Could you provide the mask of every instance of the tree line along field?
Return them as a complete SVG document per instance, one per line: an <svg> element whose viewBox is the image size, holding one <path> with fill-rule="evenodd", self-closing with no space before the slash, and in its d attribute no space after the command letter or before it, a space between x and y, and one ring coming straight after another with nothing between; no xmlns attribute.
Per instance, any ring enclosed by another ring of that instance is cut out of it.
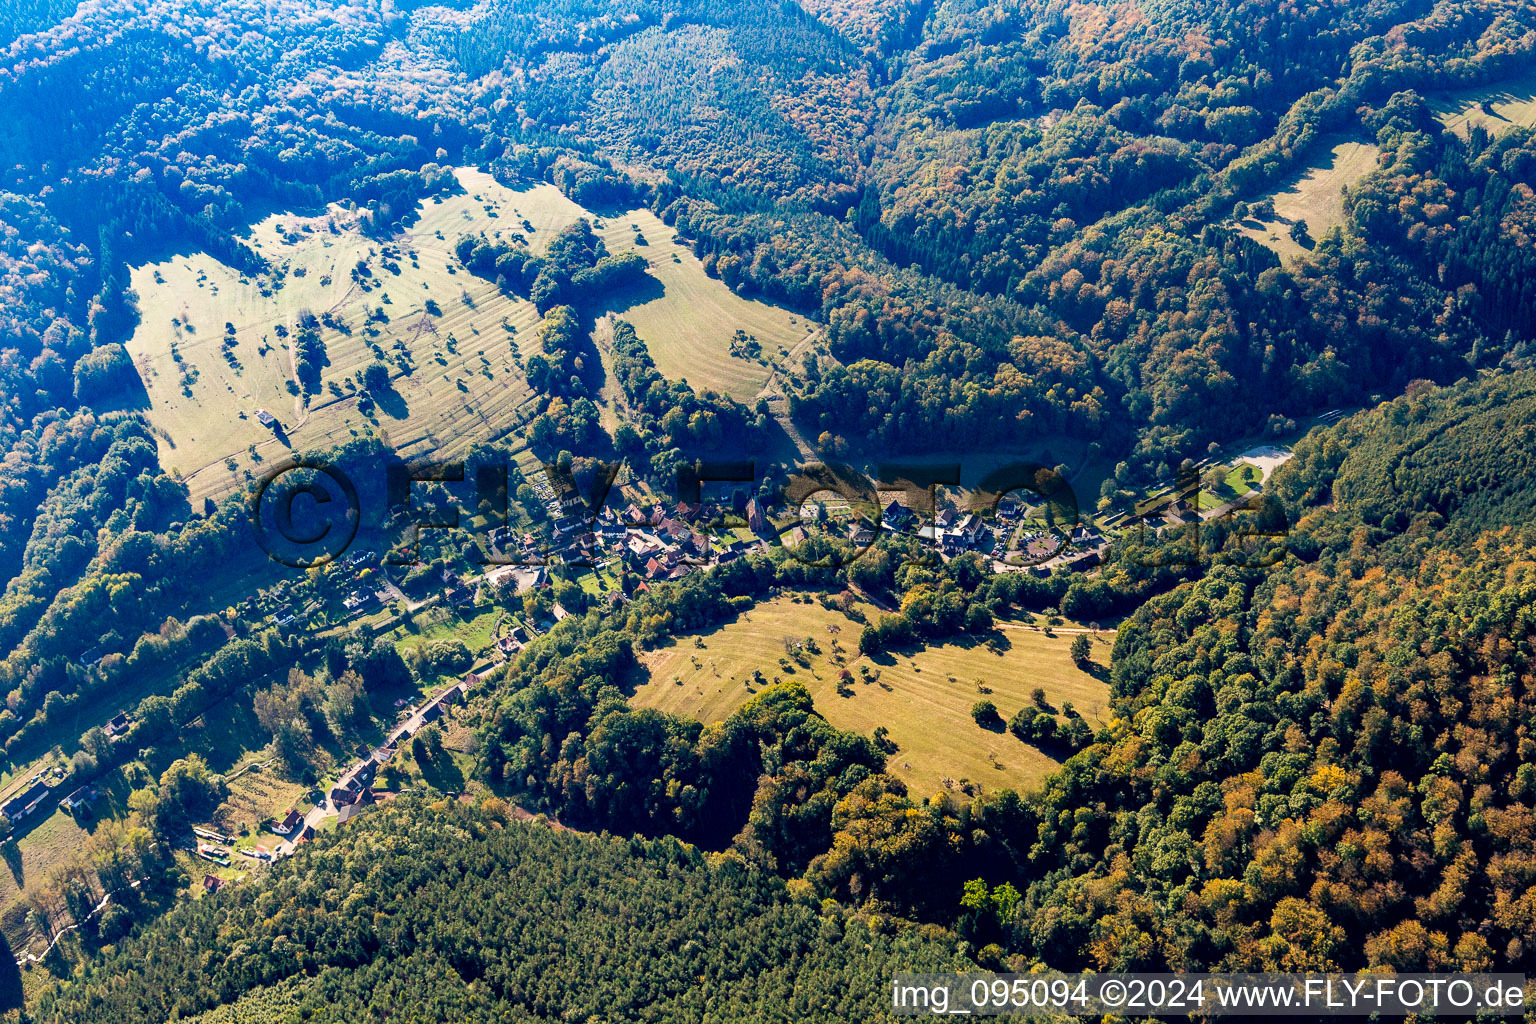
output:
<svg viewBox="0 0 1536 1024"><path fill-rule="evenodd" d="M405 232L385 242L364 236L353 211L335 205L317 216L273 215L252 228L250 243L273 267L272 275L246 276L201 253L173 256L131 272L142 318L127 347L144 382L164 464L181 471L195 499L232 490L281 452L280 441L255 419L259 408L275 414L293 447L328 447L374 431L405 455L450 454L473 441L498 439L515 431L527 417L532 396L518 362L537 352L537 309L458 266L451 249L461 235L483 233L491 239L524 240L538 253L561 228L587 216L612 253L639 250L651 266L648 280L609 296L605 308L631 320L664 374L751 400L769 377L768 360L804 339L814 326L785 309L742 298L705 273L701 262L656 216L643 208L603 219L546 184L512 190L480 170L458 169L460 191L426 200ZM326 360L317 390L306 398L297 393L292 332L304 311L321 318ZM379 356L392 370L394 392L364 416L353 379ZM737 330L759 343L761 359L731 354ZM224 356L226 325L234 325L234 343Z"/></svg>
<svg viewBox="0 0 1536 1024"><path fill-rule="evenodd" d="M648 279L611 291L592 313L618 315L635 327L664 377L686 380L696 388L728 392L741 401L750 402L767 382L773 357L790 350L817 329L815 324L785 308L738 296L720 280L706 275L702 261L650 210L643 208L606 214L586 209L547 183L509 189L484 172L465 168L456 172L467 191L483 197L480 213L488 221L473 227L440 228L450 241L467 232L483 231L492 240L514 241L522 233L534 253L542 253L558 231L585 217L612 255L636 250L648 260ZM759 343L762 359L731 353L737 330ZM424 237L418 226L408 236L423 249L438 249L445 258L451 255L440 239Z"/></svg>
<svg viewBox="0 0 1536 1024"><path fill-rule="evenodd" d="M643 656L651 677L631 696L631 706L653 708L711 723L724 720L762 689L752 675L759 670L767 682L798 680L810 690L817 711L834 727L869 735L882 725L898 747L888 758L887 771L905 781L915 796L930 795L965 779L988 790L1032 788L1059 764L1052 756L1004 731L985 730L972 719L971 708L980 700L992 701L1005 719L1032 702L1032 691L1041 687L1056 710L1069 700L1094 729L1107 720L1109 691L1097 675L1076 667L1068 651L1077 632L1045 632L1016 624L999 623L994 646L970 641L932 645L870 657L858 655L860 623L837 611L780 597L760 604L723 627L696 636L679 636L674 644ZM1091 645L1093 665L1107 667L1113 633L1100 632ZM821 652L800 648L808 667L787 654L786 641L803 644L809 636ZM854 676L839 695L839 673L845 666ZM857 608L873 621L881 613L862 603ZM789 673L779 659L786 659L795 670Z"/></svg>

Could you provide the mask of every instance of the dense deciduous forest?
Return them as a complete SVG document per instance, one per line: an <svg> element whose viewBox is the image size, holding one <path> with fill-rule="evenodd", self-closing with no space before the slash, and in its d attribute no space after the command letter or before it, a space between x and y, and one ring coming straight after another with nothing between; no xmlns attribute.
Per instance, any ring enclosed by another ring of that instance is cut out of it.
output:
<svg viewBox="0 0 1536 1024"><path fill-rule="evenodd" d="M1531 517L1536 449L1536 379L1529 371L1465 381L1442 389L1420 382L1389 403L1343 421L1336 429L1307 436L1296 447L1296 457L1276 482L1274 494L1297 509L1327 501L1356 515L1372 527L1403 531L1412 525L1451 538L1470 540L1489 530L1526 525Z"/></svg>

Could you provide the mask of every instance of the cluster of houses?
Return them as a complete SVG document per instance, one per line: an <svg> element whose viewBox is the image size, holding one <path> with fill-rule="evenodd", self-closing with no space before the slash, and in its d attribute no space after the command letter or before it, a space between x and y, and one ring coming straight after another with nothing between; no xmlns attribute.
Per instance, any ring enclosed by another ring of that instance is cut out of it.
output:
<svg viewBox="0 0 1536 1024"><path fill-rule="evenodd" d="M873 542L879 530L895 533L911 533L935 545L946 559L971 551L992 555L1002 568L1021 559L1031 562L1027 571L1042 577L1057 569L1083 571L1099 564L1110 542L1095 529L1079 524L1072 533L1069 544L1055 531L1032 530L1013 537L1027 509L1023 503L1007 495L998 504L993 518L947 508L937 510L930 524L924 526L918 513L892 499L881 510L878 526L857 515L846 525L847 540L860 549ZM806 538L804 528L796 528L793 535L797 543Z"/></svg>
<svg viewBox="0 0 1536 1024"><path fill-rule="evenodd" d="M971 550L990 550L999 540L982 518L974 513L961 514L949 509L943 509L936 513L932 525L917 528L917 536L937 544L942 554L953 556ZM882 511L882 526L890 530L904 530L915 518L910 512L893 501Z"/></svg>
<svg viewBox="0 0 1536 1024"><path fill-rule="evenodd" d="M499 526L486 534L492 564L483 577L461 575L448 568L441 569L442 600L453 606L477 602L483 580L503 585L511 577L519 592L551 583L545 566L559 560L571 565L618 566L642 578L641 591L656 583L677 581L708 565L722 565L771 548L781 532L757 498L727 502L606 504L593 515L575 492L558 495L540 478L550 513L549 530L536 533L513 526ZM824 506L808 502L791 534L796 547L815 532L840 535L862 550L883 531L913 534L935 545L946 559L972 550L1017 563L1020 552L1010 550L1010 540L1027 509L1021 501L1005 495L992 517L944 508L928 522L897 500L888 500L874 522L860 515L830 521ZM1021 542L1032 571L1042 576L1059 567L1079 571L1097 565L1108 540L1082 527L1071 545L1062 546L1056 535L1026 534ZM349 612L362 613L378 605L382 594L356 576L358 567L375 559L373 552L362 552L333 564L327 571L344 575L327 583L354 586L342 603ZM248 611L269 610L279 627L305 618L304 603L280 584L246 603ZM520 628L496 641L500 656L511 657L529 640ZM732 520L746 524L748 531L723 531L718 524ZM607 595L610 602L627 600L616 592ZM1058 545L1064 549L1054 558L1049 552Z"/></svg>
<svg viewBox="0 0 1536 1024"><path fill-rule="evenodd" d="M395 756L399 747L427 725L443 719L453 706L463 703L469 691L480 683L479 675L470 672L460 681L435 694L405 717L379 746L348 768L326 794L326 803L337 815L339 824L345 824L376 801L373 785L377 772ZM291 847L314 836L313 827L298 810L290 809L282 819L268 822L270 830L285 837Z"/></svg>
<svg viewBox="0 0 1536 1024"><path fill-rule="evenodd" d="M622 510L606 505L594 517L564 508L552 521L552 546L535 535L505 527L494 529L486 536L494 552L504 558L532 563L562 560L569 564L608 564L616 561L652 582L679 580L704 564L724 564L757 550L766 550L774 531L755 499L747 501L743 515L758 539L749 542L736 537L719 546L699 524L720 521L724 511L714 503L664 505L659 503L645 507L632 503Z"/></svg>
<svg viewBox="0 0 1536 1024"><path fill-rule="evenodd" d="M731 513L739 521L744 518L753 539L727 534L711 539L700 524L721 522L726 509L715 503L640 506L634 502L622 509L607 504L593 517L580 514L585 510L551 502L556 512L553 522L553 551L537 536L505 527L492 531L488 540L499 555L530 562L562 559L571 564L606 564L618 562L650 583L679 580L705 564L724 564L769 547L780 531L755 497ZM802 523L791 530L793 545L803 543L815 531L840 533L857 548L869 546L881 531L913 534L937 546L944 558L975 551L1002 557L1028 508L1014 496L1004 496L991 517L948 508L940 509L926 526L918 513L892 498L882 507L876 523L859 515L829 523L824 506L808 504L801 512ZM1060 556L1047 561L1043 574L1060 567L1081 570L1097 564L1109 542L1090 527L1078 527L1070 545L1062 545L1059 536L1044 533L1026 534L1021 542L1032 559L1061 546Z"/></svg>
<svg viewBox="0 0 1536 1024"><path fill-rule="evenodd" d="M193 834L195 846L194 852L197 857L223 868L229 868L231 864L231 850L237 838L203 827L193 826L191 830ZM211 875L205 875L204 888L216 892L217 886L210 887L207 880L214 877L222 886L223 880Z"/></svg>
<svg viewBox="0 0 1536 1024"><path fill-rule="evenodd" d="M962 512L946 507L936 512L930 525L919 525L921 520L917 513L893 499L881 509L879 528L894 533L910 532L937 545L943 555L953 556L969 551L989 552L1005 548L1008 540L1024 510L1022 505L1014 499L1006 497L999 503L995 520L989 521L975 512ZM858 547L872 541L876 531L872 525L856 517L849 529L849 540Z"/></svg>
<svg viewBox="0 0 1536 1024"><path fill-rule="evenodd" d="M1090 527L1080 526L1074 530L1072 537L1072 547L1061 555L1055 564L1043 566L1048 569L1060 567L1073 571L1083 571L1101 563L1104 553L1110 544L1109 539Z"/></svg>
<svg viewBox="0 0 1536 1024"><path fill-rule="evenodd" d="M1081 572L1100 564L1110 541L1095 529L1080 524L1072 531L1069 544L1058 534L1050 531L1032 531L1024 533L1019 540L1021 557L1030 562L1028 570L1031 574L1043 577L1058 569Z"/></svg>
<svg viewBox="0 0 1536 1024"><path fill-rule="evenodd" d="M34 776L24 788L0 804L0 811L13 827L37 812L54 792L54 787L49 785L43 773ZM71 815L89 808L100 796L100 792L94 784L87 783L78 787L58 801L58 806ZM56 768L50 774L62 779L64 772Z"/></svg>

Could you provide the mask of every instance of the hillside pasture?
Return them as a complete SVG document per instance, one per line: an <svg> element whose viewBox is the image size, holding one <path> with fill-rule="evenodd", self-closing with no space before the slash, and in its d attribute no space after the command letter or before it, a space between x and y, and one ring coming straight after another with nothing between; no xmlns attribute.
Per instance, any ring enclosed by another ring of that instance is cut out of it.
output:
<svg viewBox="0 0 1536 1024"><path fill-rule="evenodd" d="M889 758L888 771L904 780L915 795L928 795L966 779L988 790L1032 788L1059 763L1051 756L1005 732L987 731L971 720L971 708L979 699L991 700L1006 720L1031 701L1031 691L1040 687L1053 707L1069 700L1095 729L1107 711L1109 691L1098 675L1077 668L1068 651L1076 633L1055 633L1009 624L999 627L992 645L968 640L867 658L856 653L861 625L838 612L779 598L757 606L733 622L699 636L680 636L674 645L642 656L651 676L633 695L630 703L710 722L722 721L759 691L752 673L760 670L767 682L799 680L807 686L820 713L834 726L868 735L883 725L898 748ZM810 667L799 665L786 651L785 641L801 642L813 637L822 652L801 651ZM1094 637L1092 660L1100 667L1108 665L1112 633ZM854 677L839 696L839 672L846 666ZM872 618L880 613L865 604L859 609ZM786 671L779 658L788 659L795 671ZM868 665L872 678L865 679L859 667Z"/></svg>
<svg viewBox="0 0 1536 1024"><path fill-rule="evenodd" d="M316 216L274 215L252 228L250 242L274 267L273 275L248 278L203 254L182 255L134 269L131 281L140 298L141 322L128 345L150 398L149 417L161 439L161 461L187 477L194 498L228 492L291 447L326 447L372 432L407 455L452 454L476 440L500 437L516 428L531 395L513 357L535 352L536 308L457 268L449 249L460 233L490 224L469 180L463 192L426 201L410 231L388 243L391 253L358 230L356 213L335 205ZM297 393L292 333L304 310L333 321L320 330L328 362L320 371L320 388L305 399ZM359 411L357 374L376 358L392 368L393 392L379 397L371 416ZM523 204L547 219L560 193L551 188ZM284 433L280 439L255 419L258 408L275 414ZM228 324L234 326L232 360L222 354Z"/></svg>
<svg viewBox="0 0 1536 1024"><path fill-rule="evenodd" d="M1536 71L1509 80L1474 89L1452 90L1431 98L1431 104L1441 124L1465 138L1473 124L1479 125L1495 136L1514 127L1528 127L1536 125Z"/></svg>
<svg viewBox="0 0 1536 1024"><path fill-rule="evenodd" d="M1285 261L1300 257L1307 251L1290 236L1291 225L1303 220L1312 239L1320 239L1330 227L1344 224L1343 190L1351 186L1376 167L1380 150L1373 144L1351 139L1338 139L1321 143L1320 158L1272 196L1275 218L1268 220L1249 219L1242 222L1240 230L1273 250Z"/></svg>
<svg viewBox="0 0 1536 1024"><path fill-rule="evenodd" d="M786 309L736 295L720 279L709 277L690 247L675 240L674 231L648 210L640 209L604 220L598 232L611 252L638 251L647 258L652 279L614 291L604 304L607 312L632 324L663 375L671 379L685 379L697 390L713 389L750 404L768 381L773 360L781 358L816 330L816 325ZM739 329L760 349L758 356L732 353L733 338ZM636 245L636 236L645 238L646 245Z"/></svg>
<svg viewBox="0 0 1536 1024"><path fill-rule="evenodd" d="M605 219L584 209L547 183L510 188L474 169L458 169L458 190L425 200L402 232L385 243L362 234L357 211L335 204L316 214L274 214L253 227L246 241L269 262L271 273L245 276L204 253L178 254L133 269L130 281L139 298L140 323L127 346L145 386L163 463L184 475L195 500L233 491L283 457L287 448L325 448L373 433L407 456L457 455L474 442L516 435L534 410L519 362L538 351L536 307L459 268L452 247L462 235L477 233L542 252L559 230L587 216L613 253L638 249L650 262L651 279L612 294L594 314L623 316L633 323L664 374L752 400L770 375L769 362L813 333L814 325L785 309L742 298L704 272L702 263L648 210L638 210ZM305 311L321 318L326 361L313 394L300 394L293 348L295 327ZM358 374L376 359L390 366L394 386L364 415ZM731 352L738 329L762 348L756 357ZM258 423L258 409L277 416L281 434Z"/></svg>

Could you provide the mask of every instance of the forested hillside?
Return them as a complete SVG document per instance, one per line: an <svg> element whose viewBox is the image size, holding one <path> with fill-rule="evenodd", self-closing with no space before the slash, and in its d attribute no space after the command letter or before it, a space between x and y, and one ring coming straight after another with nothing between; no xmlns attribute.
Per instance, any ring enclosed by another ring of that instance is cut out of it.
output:
<svg viewBox="0 0 1536 1024"><path fill-rule="evenodd" d="M1426 539L1401 538L1373 551L1364 526L1340 536L1315 561L1256 579L1224 570L1152 602L1120 636L1116 651L1117 718L1097 744L1070 762L1043 798L1036 871L1019 924L1022 942L1049 963L1130 969L1213 964L1253 970L1324 970L1386 964L1401 970L1470 970L1529 963L1532 781L1528 737L1536 710L1530 650L1533 549L1529 533L1489 535L1464 550L1442 551Z"/></svg>
<svg viewBox="0 0 1536 1024"><path fill-rule="evenodd" d="M1197 452L1220 431L1350 402L1420 377L1453 380L1467 359L1498 362L1504 331L1482 313L1500 306L1506 269L1473 253L1498 243L1493 235L1440 234L1467 253L1452 280L1429 272L1436 260L1393 243L1372 199L1352 200L1357 230L1292 267L1232 229L1265 189L1312 157L1323 138L1350 131L1381 144L1387 178L1360 186L1402 191L1433 166L1457 168L1445 193L1498 220L1476 179L1491 174L1500 197L1524 166L1479 155L1487 141L1444 135L1413 89L1484 81L1512 72L1529 47L1529 10L1481 5L1404 3L1261 12L1246 4L1162 6L1155 14L1097 4L1035 10L949 5L901 28L895 52L816 29L798 8L742 12L648 3L575 41L494 10L461 44L477 71L502 60L503 76L482 83L504 106L498 120L568 124L587 142L664 169L685 198L668 212L729 283L819 308L841 366L800 379L794 408L811 437L826 431L857 447L929 449L1063 432L1141 444L1132 465L1144 473ZM817 12L831 26L851 18L838 9ZM541 165L530 148L512 166ZM531 31L539 64L526 69ZM1413 231L1414 249L1438 235ZM1518 129L1500 147L1522 145Z"/></svg>
<svg viewBox="0 0 1536 1024"><path fill-rule="evenodd" d="M15 46L0 86L11 119L0 138L15 204L44 200L17 228L59 249L81 280L30 278L24 303L36 337L58 316L81 330L77 341L30 342L17 369L51 352L9 396L20 426L43 407L32 395L57 392L54 359L67 370L94 345L118 340L134 318L121 267L167 239L188 239L249 274L269 269L238 233L265 205L355 201L383 233L425 193L441 160L483 161L506 178L547 178L584 204L651 202L729 286L786 301L825 320L836 365L793 367L792 408L806 434L873 451L1006 443L1063 432L1131 450L1130 471L1155 475L1231 432L1397 390L1414 378L1453 380L1467 363L1495 365L1527 327L1516 238L1527 168L1524 129L1468 138L1441 131L1421 92L1500 79L1530 54L1528 9L1443 1L1259 12L1244 4L1179 4L1150 13L1090 4L1035 10L956 6L892 17L876 34L851 12L644 2L625 8L494 4L475 15L374 5L324 6L310 19L186 3L166 22L126 4L86 4L75 18ZM1381 170L1352 188L1344 233L1288 266L1234 228L1266 192L1342 132L1379 145ZM306 75L329 84L301 87L304 116L269 116ZM1467 231L1441 229L1470 215Z"/></svg>
<svg viewBox="0 0 1536 1024"><path fill-rule="evenodd" d="M178 909L124 941L75 979L39 1001L34 1020L60 1024L134 1024L146 1020L194 1019L212 1024L300 1019L322 1022L373 1020L490 1022L507 1020L834 1021L881 1019L891 970L948 970L964 963L947 933L894 928L876 916L846 913L731 859L711 858L673 839L650 841L578 835L509 819L506 803L492 799L476 808L450 802L405 801L313 846L254 886Z"/></svg>
<svg viewBox="0 0 1536 1024"><path fill-rule="evenodd" d="M1393 401L1345 420L1333 429L1312 434L1296 445L1296 457L1275 480L1275 494L1299 508L1324 500L1378 528L1450 531L1448 536L1470 539L1485 531L1531 523L1536 483L1536 374L1525 371L1505 376L1463 381L1444 389L1420 383Z"/></svg>
<svg viewBox="0 0 1536 1024"><path fill-rule="evenodd" d="M80 0L17 0L7 6L7 10L0 14L0 40L9 43L21 35L48 27L74 11Z"/></svg>

